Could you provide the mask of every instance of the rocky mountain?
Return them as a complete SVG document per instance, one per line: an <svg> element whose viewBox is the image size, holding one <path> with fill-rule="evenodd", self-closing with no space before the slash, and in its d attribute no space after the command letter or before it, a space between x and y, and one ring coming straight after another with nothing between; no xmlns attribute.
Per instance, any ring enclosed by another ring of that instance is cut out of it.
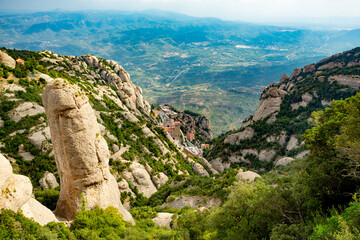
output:
<svg viewBox="0 0 360 240"><path fill-rule="evenodd" d="M301 135L313 125L308 120L312 112L330 106L332 100L344 99L353 95L360 89L360 47L355 49L324 59L315 64L308 65L301 69L297 67L289 78L285 73L278 83L271 83L263 91L261 95L259 105L255 113L244 121L240 129L223 135L214 142L214 147L205 155L209 158L212 166L220 172L226 168L236 165L244 166L261 171L267 171L276 166L285 165L297 158L301 158L310 152L305 147L306 143L301 139Z"/></svg>
<svg viewBox="0 0 360 240"><path fill-rule="evenodd" d="M16 211L27 204L34 189L35 198L45 204L44 196L40 197L42 188L57 192L59 199L53 209L58 220L72 220L77 212L85 205L88 210L97 205L101 207L113 206L119 209L125 220L133 221L128 211L131 205L150 197L171 179L181 175L193 176L199 173L209 176L209 164L206 159L190 158L174 144L170 135L158 126L157 120L150 115L150 105L143 99L141 88L133 84L128 73L114 61L103 59L88 55L77 56L62 56L48 51L38 52L3 49L0 53L0 118L0 152L10 161L14 172L26 175L26 199L12 209ZM1 196L0 208L6 207L7 191L9 183L5 182L0 186L4 190ZM4 160L4 174L10 178L10 164ZM30 204L40 205L34 198Z"/></svg>

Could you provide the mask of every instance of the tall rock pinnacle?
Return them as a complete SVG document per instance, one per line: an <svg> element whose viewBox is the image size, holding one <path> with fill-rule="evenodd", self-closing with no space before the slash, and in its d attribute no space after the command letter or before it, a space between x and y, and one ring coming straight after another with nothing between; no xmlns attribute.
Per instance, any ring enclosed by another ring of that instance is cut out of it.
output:
<svg viewBox="0 0 360 240"><path fill-rule="evenodd" d="M43 103L45 108L50 128L55 155L55 159L60 177L61 187L60 195L55 212L56 215L60 218L68 220L74 219L76 212L81 210L84 201L86 209L91 209L97 205L102 208L113 206L119 209L119 212L124 216L124 220L134 222L132 216L123 207L120 200L120 193L115 178L110 174L108 160L109 154L107 144L100 132L95 114L86 96L82 94L80 89L62 79L58 79L48 84L42 96Z"/></svg>

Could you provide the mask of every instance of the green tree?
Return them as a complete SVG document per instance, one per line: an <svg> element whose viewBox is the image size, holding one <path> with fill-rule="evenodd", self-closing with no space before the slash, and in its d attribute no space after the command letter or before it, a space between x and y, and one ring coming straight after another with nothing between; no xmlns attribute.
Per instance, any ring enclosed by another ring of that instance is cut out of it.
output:
<svg viewBox="0 0 360 240"><path fill-rule="evenodd" d="M358 175L359 153L359 140L358 136L360 136L358 127L360 118L359 111L360 94L358 93L356 96L343 100L333 102L332 107L312 114L312 121L316 126L307 131L303 137L306 141L306 145L311 151L306 168L306 179L304 183L308 188L314 208L318 206L325 210L334 206L347 204L351 199L352 194L358 189L359 180L350 175Z"/></svg>

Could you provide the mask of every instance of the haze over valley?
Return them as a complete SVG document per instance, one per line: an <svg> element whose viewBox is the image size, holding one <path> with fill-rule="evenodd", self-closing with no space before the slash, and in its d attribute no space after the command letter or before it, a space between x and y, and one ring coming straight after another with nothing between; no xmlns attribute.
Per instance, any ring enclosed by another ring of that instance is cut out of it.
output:
<svg viewBox="0 0 360 240"><path fill-rule="evenodd" d="M314 62L331 55L360 45L360 30L315 30L261 25L244 22L234 22L211 18L200 18L159 10L148 10L140 12L108 11L70 11L58 10L56 11L2 15L0 22L0 45L9 48L26 49L40 51L45 49L66 55L93 54L100 57L117 61L130 73L133 82L143 88L145 98L151 103L167 103L180 110L186 109L203 114L209 118L215 135L240 127L242 120L255 111L262 88L272 82L278 81L283 73L291 74L294 68Z"/></svg>

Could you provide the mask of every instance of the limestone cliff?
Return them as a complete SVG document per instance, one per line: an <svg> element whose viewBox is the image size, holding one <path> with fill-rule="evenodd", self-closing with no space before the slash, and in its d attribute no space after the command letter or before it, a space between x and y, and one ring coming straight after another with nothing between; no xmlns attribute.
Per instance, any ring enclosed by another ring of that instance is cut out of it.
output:
<svg viewBox="0 0 360 240"><path fill-rule="evenodd" d="M8 74L0 76L0 91L4 94L0 95L0 151L9 159L16 171L29 177L36 192L39 188L57 190L57 178L60 177L60 199L56 213L63 218L71 219L79 208L81 201L80 192L85 197L89 208L97 204L103 207L119 205L120 201L113 202L108 193L109 188L116 186L113 197L121 200L127 208L131 207L129 203L134 203L139 195L150 197L172 177L179 175L206 174L210 168L207 161L202 160L196 164L193 159L185 155L172 141L171 136L158 127L158 121L149 114L150 105L143 99L140 88L131 83L129 74L116 62L87 55L81 56L62 56L49 51L37 52L18 50L7 51L9 57L21 56L25 62L25 68L21 75L26 77L16 77L14 69L7 69ZM94 192L103 192L100 196ZM69 198L72 193L75 198Z"/></svg>
<svg viewBox="0 0 360 240"><path fill-rule="evenodd" d="M88 65L94 68L95 70L90 72L92 77L100 77L113 86L117 88L117 94L125 103L127 107L137 112L137 107L148 114L150 111L150 106L143 98L142 94L142 90L139 86L135 86L130 80L130 75L124 70L122 66L118 65L116 61L110 60L106 60L100 61L97 57L88 55L83 55L82 57Z"/></svg>
<svg viewBox="0 0 360 240"><path fill-rule="evenodd" d="M354 95L360 88L360 47L352 50L325 59L315 64L308 65L303 68L296 68L290 77L284 74L278 83L271 83L263 91L260 97L259 106L254 115L246 119L239 130L228 133L219 140L206 156L211 159L210 163L219 170L229 167L233 164L238 164L262 171L270 170L275 165L279 166L291 163L290 159L303 157L309 152L304 146L304 142L301 141L301 135L312 125L307 121L310 116L311 112L322 109L330 104L333 99L345 98Z"/></svg>
<svg viewBox="0 0 360 240"><path fill-rule="evenodd" d="M210 121L205 116L187 111L179 111L176 120L180 121L182 125L184 130L184 134L195 133L202 139L205 140L211 140L213 136L212 133Z"/></svg>

